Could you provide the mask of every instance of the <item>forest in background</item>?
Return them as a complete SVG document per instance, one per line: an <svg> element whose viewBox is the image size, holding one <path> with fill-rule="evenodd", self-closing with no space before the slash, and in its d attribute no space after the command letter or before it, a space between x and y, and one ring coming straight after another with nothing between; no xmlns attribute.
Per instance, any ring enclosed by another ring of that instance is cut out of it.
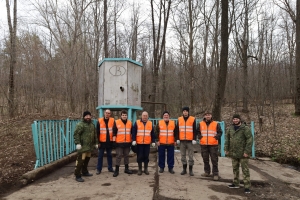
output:
<svg viewBox="0 0 300 200"><path fill-rule="evenodd" d="M21 174L31 170L35 159L30 123L34 120L80 118L83 110L89 110L96 116L96 108L98 104L98 63L105 58L129 58L142 64L142 101L159 102L166 103L172 118L180 116L182 106L189 106L191 115L201 118L204 110L212 110L220 115L214 119L224 121L228 127L233 113L241 113L243 120L255 122L255 147L257 156L268 156L281 163L291 163L299 168L300 158L300 119L297 115L300 111L300 64L296 41L300 41L300 27L297 12L300 6L300 0L217 0L213 1L197 0L69 0L64 1L54 0L25 0L21 2L16 0L6 0L7 18L0 23L0 70L0 140L3 141L0 165L3 169L0 184L6 187L16 182ZM164 107L160 105L141 104L143 108L150 112L150 117L160 117ZM16 146L15 141L24 141ZM15 150L22 147L22 151Z"/></svg>
<svg viewBox="0 0 300 200"><path fill-rule="evenodd" d="M58 1L54 0L36 1L25 1L16 8L17 2L7 1L6 8L10 10L7 21L0 28L4 34L0 41L0 117L4 118L16 116L23 113L35 113L54 114L79 113L87 109L96 112L98 93L98 63L105 58L129 58L142 64L142 101L160 102L167 103L167 109L175 115L180 114L182 106L190 106L193 114L200 114L205 110L213 110L217 107L228 106L232 107L232 112L249 112L249 106L255 106L258 119L265 115L265 106L288 102L295 103L297 78L296 51L296 1L290 0L251 0L224 1L186 0L149 0L142 3L140 1L106 0L78 0ZM222 64L222 11L227 4L228 58L225 73L221 72ZM143 109L150 111L150 117L159 117L162 111L162 105L142 104ZM221 87L224 93L220 105L213 104Z"/></svg>

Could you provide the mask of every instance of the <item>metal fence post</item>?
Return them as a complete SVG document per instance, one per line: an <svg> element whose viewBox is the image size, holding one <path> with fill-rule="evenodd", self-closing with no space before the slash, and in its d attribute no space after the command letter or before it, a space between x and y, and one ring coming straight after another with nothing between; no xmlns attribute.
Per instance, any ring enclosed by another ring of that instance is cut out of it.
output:
<svg viewBox="0 0 300 200"><path fill-rule="evenodd" d="M254 121L251 121L251 132L253 137L252 152L252 158L255 158L255 132L254 125Z"/></svg>

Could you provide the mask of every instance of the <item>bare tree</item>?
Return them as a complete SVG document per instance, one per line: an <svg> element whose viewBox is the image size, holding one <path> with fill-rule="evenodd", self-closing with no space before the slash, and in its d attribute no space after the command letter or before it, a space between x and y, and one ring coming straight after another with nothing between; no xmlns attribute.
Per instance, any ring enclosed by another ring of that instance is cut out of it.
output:
<svg viewBox="0 0 300 200"><path fill-rule="evenodd" d="M296 6L297 8L296 25L296 82L295 99L295 114L299 116L300 116L300 0L297 0Z"/></svg>
<svg viewBox="0 0 300 200"><path fill-rule="evenodd" d="M166 34L169 16L172 1L170 0L160 0L160 1L158 5L159 9L158 14L158 25L156 25L155 20L154 0L151 0L151 6L152 26L153 48L153 73L152 92L152 96L151 100L152 102L156 102L157 89L158 81L158 76L159 68L163 51L165 44ZM150 117L155 117L155 105L154 103L151 107Z"/></svg>
<svg viewBox="0 0 300 200"><path fill-rule="evenodd" d="M108 11L107 0L105 0L103 1L104 5L104 18L103 16L104 24L103 22L104 26L104 57L107 58L109 57L108 48L108 26L107 13Z"/></svg>
<svg viewBox="0 0 300 200"><path fill-rule="evenodd" d="M228 62L227 64L228 58L228 40L229 36L228 25L228 9L229 5L228 4L228 0L221 0L221 13L222 11L221 18L221 46L220 63L220 67L218 70L217 89L216 87L215 99L213 107L213 115L216 120L220 120L221 118L221 104L224 97L224 93L226 84L227 74Z"/></svg>
<svg viewBox="0 0 300 200"><path fill-rule="evenodd" d="M295 108L295 115L300 115L300 0L297 0L296 3L296 14L295 12L292 8L290 0L279 0L273 2L282 9L286 11L290 16L293 21L296 25L296 38L295 36L296 42L296 54L295 52L296 60L296 71L295 75L296 79L295 90L295 104L294 102Z"/></svg>
<svg viewBox="0 0 300 200"><path fill-rule="evenodd" d="M10 5L9 0L6 0L7 17L9 29L9 39L10 49L9 53L10 55L10 59L9 86L9 99L8 97L9 113L10 117L14 117L15 115L15 92L14 77L16 62L16 56L17 58L16 49L16 43L17 37L16 39L17 25L17 0L14 0L13 15L13 20L12 22L10 11Z"/></svg>

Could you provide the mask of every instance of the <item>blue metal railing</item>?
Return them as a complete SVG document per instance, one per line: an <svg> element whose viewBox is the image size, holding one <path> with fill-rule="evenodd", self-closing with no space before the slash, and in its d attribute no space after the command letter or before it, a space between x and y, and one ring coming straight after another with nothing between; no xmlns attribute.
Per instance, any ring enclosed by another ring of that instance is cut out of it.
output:
<svg viewBox="0 0 300 200"><path fill-rule="evenodd" d="M73 137L76 124L81 120L73 120L68 119L64 120L47 120L35 121L32 125L32 132L33 136L34 146L36 157L35 169L39 167L43 166L57 160L75 151L74 137ZM219 122L224 134L222 134L220 151L222 157L226 156L224 150L225 138L225 125L224 121ZM253 141L252 152L252 157L255 158L255 144ZM157 125L160 119L149 119L154 124L152 125ZM254 139L254 122L251 122L251 131ZM196 121L197 126L202 119L197 119ZM93 122L96 126L97 120L98 119L94 119ZM177 121L177 118L172 120ZM199 140L196 141L199 143Z"/></svg>

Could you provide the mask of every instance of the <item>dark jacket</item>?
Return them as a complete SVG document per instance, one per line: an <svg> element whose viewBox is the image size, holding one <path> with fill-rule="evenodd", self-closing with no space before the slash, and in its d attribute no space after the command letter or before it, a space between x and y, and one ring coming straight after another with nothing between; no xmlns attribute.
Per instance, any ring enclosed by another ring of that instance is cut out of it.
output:
<svg viewBox="0 0 300 200"><path fill-rule="evenodd" d="M196 117L193 123L193 140L196 140L197 136L196 127ZM179 127L178 123L179 124L177 120L177 122L175 132L175 141L179 140ZM183 117L185 121L189 118L189 116L187 117Z"/></svg>
<svg viewBox="0 0 300 200"><path fill-rule="evenodd" d="M132 129L132 141L136 141L137 129L137 123L135 122ZM151 142L154 143L155 143L155 135L153 126L152 125L151 136ZM140 118L140 121L144 123L144 125L147 123L143 122Z"/></svg>
<svg viewBox="0 0 300 200"><path fill-rule="evenodd" d="M106 142L99 142L100 140L99 141L100 133L100 125L98 120L97 125L97 138L100 145L100 149L107 148L113 148L113 141L110 141L109 131L108 126L108 118L107 120L105 119L104 119L106 126L107 134L106 138Z"/></svg>
<svg viewBox="0 0 300 200"><path fill-rule="evenodd" d="M218 140L220 140L221 137L223 132L219 123L217 125L217 135L214 137ZM202 136L201 135L200 128L200 124L197 129L197 133L199 140L200 140ZM208 122L205 121L205 117L204 119L202 120L206 122L207 126L209 126L209 124L214 120L212 120Z"/></svg>
<svg viewBox="0 0 300 200"><path fill-rule="evenodd" d="M155 128L155 135L158 142L159 140L159 136L160 132L159 123L158 123ZM177 127L176 123L175 125L174 132L174 139L175 141L173 142L176 142L176 136L175 138ZM159 145L170 146L174 146L174 144L161 144Z"/></svg>
<svg viewBox="0 0 300 200"><path fill-rule="evenodd" d="M114 143L115 147L123 147L121 148L129 147L131 146L131 142L129 143L115 143L117 142ZM117 136L118 130L118 129L116 125L116 120L113 127L113 136ZM126 124L128 120L124 121L123 119L122 121L126 126ZM132 128L131 126L131 132L130 130L131 134L131 138L132 136Z"/></svg>

